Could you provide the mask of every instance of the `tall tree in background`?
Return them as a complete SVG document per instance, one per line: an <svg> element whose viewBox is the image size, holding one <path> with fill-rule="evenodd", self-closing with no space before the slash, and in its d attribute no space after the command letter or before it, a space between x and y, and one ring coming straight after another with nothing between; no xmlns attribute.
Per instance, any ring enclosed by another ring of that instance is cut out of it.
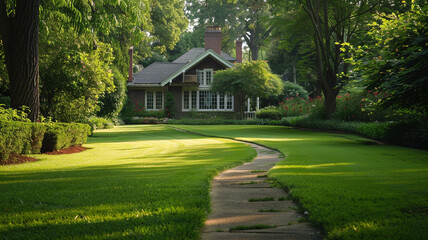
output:
<svg viewBox="0 0 428 240"><path fill-rule="evenodd" d="M326 117L330 117L336 110L336 97L340 90L347 81L350 64L346 62L347 52L342 51L344 45L348 44L353 42L354 35L357 31L366 26L365 17L370 16L370 12L375 6L368 0L359 1L359 4L345 0L299 0L304 10L310 18L314 31L314 40L317 56L317 69L320 80L322 90L325 100L325 107Z"/></svg>
<svg viewBox="0 0 428 240"><path fill-rule="evenodd" d="M30 112L28 116L33 122L38 119L40 110L39 95L39 67L38 44L39 10L40 0L20 0L14 1L0 0L0 34L2 39L6 65L10 84L11 107L18 108L25 106L29 107Z"/></svg>
<svg viewBox="0 0 428 240"><path fill-rule="evenodd" d="M204 27L213 25L222 27L223 38L222 43L222 49L230 50L234 48L234 43L237 37L243 37L250 49L252 59L257 61L260 48L265 45L265 40L269 37L272 29L268 21L269 15L269 6L266 1L260 0L208 0L189 0L187 8L188 12L188 18L197 23L199 27Z"/></svg>
<svg viewBox="0 0 428 240"><path fill-rule="evenodd" d="M287 80L302 85L314 97L321 95L319 84L319 79L316 70L316 54L313 36L314 32L311 21L303 10L298 2L293 0L269 0L268 2L271 6L271 13L273 17L270 20L273 26L272 37L267 50L268 54L267 60L273 72L283 76L283 80Z"/></svg>

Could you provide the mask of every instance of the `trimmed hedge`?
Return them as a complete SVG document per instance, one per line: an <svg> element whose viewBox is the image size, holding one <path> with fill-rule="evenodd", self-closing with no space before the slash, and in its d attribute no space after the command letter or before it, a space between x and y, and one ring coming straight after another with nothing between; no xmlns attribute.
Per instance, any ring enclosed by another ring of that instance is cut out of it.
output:
<svg viewBox="0 0 428 240"><path fill-rule="evenodd" d="M8 159L11 153L28 153L31 148L30 142L31 130L31 124L23 122L4 121L0 121L0 160L4 160Z"/></svg>
<svg viewBox="0 0 428 240"><path fill-rule="evenodd" d="M216 119L212 118L214 119L171 119L166 121L167 124L188 125L288 125L288 123L285 119L283 120L279 120L257 119L238 120L226 119Z"/></svg>
<svg viewBox="0 0 428 240"><path fill-rule="evenodd" d="M260 110L256 112L256 117L260 119L264 119L279 120L282 118L281 113L277 110L279 109L270 108L266 108L264 109L260 109Z"/></svg>
<svg viewBox="0 0 428 240"><path fill-rule="evenodd" d="M11 154L22 154L37 153L56 150L75 145L80 145L86 142L87 136L91 133L89 125L85 124L69 123L49 123L49 124L25 122L13 121L0 121L0 161L9 159Z"/></svg>
<svg viewBox="0 0 428 240"><path fill-rule="evenodd" d="M424 149L428 149L428 123L424 122L347 122L336 120L323 120L307 118L296 118L287 120L294 127L312 128L328 130L336 130L359 134L360 135L387 143L391 144Z"/></svg>
<svg viewBox="0 0 428 240"><path fill-rule="evenodd" d="M66 148L70 146L80 145L86 142L87 137L91 134L91 128L88 124L72 123L55 123L51 124L46 124L47 130L44 136L41 152L45 152L54 151Z"/></svg>

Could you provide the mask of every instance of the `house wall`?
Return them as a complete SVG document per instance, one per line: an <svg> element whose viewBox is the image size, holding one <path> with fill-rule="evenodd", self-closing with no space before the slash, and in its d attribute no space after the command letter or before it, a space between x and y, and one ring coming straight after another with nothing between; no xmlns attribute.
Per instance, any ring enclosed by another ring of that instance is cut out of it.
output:
<svg viewBox="0 0 428 240"><path fill-rule="evenodd" d="M144 106L145 106L145 89L128 89L128 96L130 99L132 103L136 103L141 104Z"/></svg>
<svg viewBox="0 0 428 240"><path fill-rule="evenodd" d="M177 117L181 115L182 115L182 89L184 89L180 86L170 86L169 88L168 86L168 91L172 93L174 96L175 107L176 111L176 115Z"/></svg>

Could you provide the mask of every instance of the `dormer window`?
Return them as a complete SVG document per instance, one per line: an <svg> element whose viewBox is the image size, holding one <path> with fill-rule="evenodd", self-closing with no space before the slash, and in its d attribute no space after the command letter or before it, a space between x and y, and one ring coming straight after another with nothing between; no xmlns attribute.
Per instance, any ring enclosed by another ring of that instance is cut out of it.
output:
<svg viewBox="0 0 428 240"><path fill-rule="evenodd" d="M202 70L198 70L196 71L197 75L197 79L201 86L210 86L212 84L213 78L213 69L206 69Z"/></svg>

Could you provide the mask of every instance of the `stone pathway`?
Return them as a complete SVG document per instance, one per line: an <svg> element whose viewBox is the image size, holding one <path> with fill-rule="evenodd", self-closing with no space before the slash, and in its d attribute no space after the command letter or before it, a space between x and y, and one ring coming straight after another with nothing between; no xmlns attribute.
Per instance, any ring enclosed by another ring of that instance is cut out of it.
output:
<svg viewBox="0 0 428 240"><path fill-rule="evenodd" d="M207 240L254 239L288 239L317 240L323 238L318 229L314 228L304 221L305 217L296 211L296 205L287 199L287 195L282 189L271 187L265 175L275 164L281 160L278 152L269 149L255 144L247 143L257 151L257 158L251 162L245 164L225 171L218 176L214 178L212 185L212 212L205 223L205 227L202 234L202 239ZM262 199L270 201L261 201Z"/></svg>

